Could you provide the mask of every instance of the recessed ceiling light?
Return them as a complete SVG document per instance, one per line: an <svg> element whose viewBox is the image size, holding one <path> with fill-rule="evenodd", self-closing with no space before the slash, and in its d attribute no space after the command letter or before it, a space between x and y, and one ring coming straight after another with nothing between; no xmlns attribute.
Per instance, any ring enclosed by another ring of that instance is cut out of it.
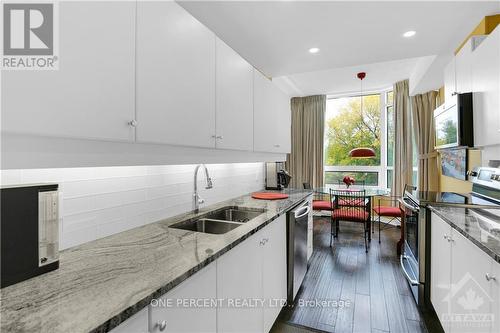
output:
<svg viewBox="0 0 500 333"><path fill-rule="evenodd" d="M315 47L309 49L309 53L314 54L318 53L320 50L319 48Z"/></svg>
<svg viewBox="0 0 500 333"><path fill-rule="evenodd" d="M408 31L403 34L404 37L408 38L414 36L416 33L416 31L410 30L412 31Z"/></svg>

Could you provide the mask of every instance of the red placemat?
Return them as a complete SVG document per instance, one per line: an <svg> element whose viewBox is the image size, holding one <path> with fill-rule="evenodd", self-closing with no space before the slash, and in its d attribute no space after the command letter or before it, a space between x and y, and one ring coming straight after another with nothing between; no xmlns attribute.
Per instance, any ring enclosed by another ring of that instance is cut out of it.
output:
<svg viewBox="0 0 500 333"><path fill-rule="evenodd" d="M289 197L287 194L276 193L270 192L257 192L252 194L252 198L256 199L267 200L274 200L285 199Z"/></svg>

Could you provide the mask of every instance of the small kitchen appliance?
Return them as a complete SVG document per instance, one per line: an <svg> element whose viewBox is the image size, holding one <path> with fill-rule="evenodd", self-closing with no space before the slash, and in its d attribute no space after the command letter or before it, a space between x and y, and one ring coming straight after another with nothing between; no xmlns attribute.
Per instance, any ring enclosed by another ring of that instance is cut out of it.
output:
<svg viewBox="0 0 500 333"><path fill-rule="evenodd" d="M267 162L266 165L266 190L281 190L288 187L291 177L285 169L284 162Z"/></svg>
<svg viewBox="0 0 500 333"><path fill-rule="evenodd" d="M1 288L17 283L59 268L58 241L59 225L58 202L58 184L35 184L29 185L2 187L0 191L0 197L1 211L0 215L1 235Z"/></svg>
<svg viewBox="0 0 500 333"><path fill-rule="evenodd" d="M473 133L473 101L472 93L454 94L455 102L448 106L446 105L441 106L434 110L434 116L436 143L436 148L439 149L453 147L465 146L474 147Z"/></svg>

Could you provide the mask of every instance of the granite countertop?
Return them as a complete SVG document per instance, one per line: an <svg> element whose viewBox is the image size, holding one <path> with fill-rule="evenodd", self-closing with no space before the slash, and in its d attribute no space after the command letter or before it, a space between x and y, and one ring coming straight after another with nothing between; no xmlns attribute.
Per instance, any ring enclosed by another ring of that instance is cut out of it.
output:
<svg viewBox="0 0 500 333"><path fill-rule="evenodd" d="M62 333L73 332L106 332L114 327L149 304L152 299L162 295L300 202L313 192L304 190L286 190L280 192L290 194L288 199L273 201L251 199L250 194L200 209L200 214L186 213L65 250L60 253L60 269L5 288L1 289L1 322L0 331L5 332L39 332ZM169 228L169 225L224 206L241 206L267 209L266 213L225 234L220 235L208 234Z"/></svg>
<svg viewBox="0 0 500 333"><path fill-rule="evenodd" d="M456 230L475 244L500 264L500 232L495 231L491 232L488 231L489 227L479 220L476 210L449 206L436 206L430 205L428 208L435 213ZM498 231L500 231L500 218L491 216L492 220L498 223Z"/></svg>

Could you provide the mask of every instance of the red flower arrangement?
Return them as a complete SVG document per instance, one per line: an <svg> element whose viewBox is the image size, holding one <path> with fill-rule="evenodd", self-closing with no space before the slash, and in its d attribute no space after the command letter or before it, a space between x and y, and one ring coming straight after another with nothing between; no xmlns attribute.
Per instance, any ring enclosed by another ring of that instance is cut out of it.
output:
<svg viewBox="0 0 500 333"><path fill-rule="evenodd" d="M349 187L349 186L355 183L355 179L353 177L349 176L344 176L343 181L346 185L348 189Z"/></svg>

